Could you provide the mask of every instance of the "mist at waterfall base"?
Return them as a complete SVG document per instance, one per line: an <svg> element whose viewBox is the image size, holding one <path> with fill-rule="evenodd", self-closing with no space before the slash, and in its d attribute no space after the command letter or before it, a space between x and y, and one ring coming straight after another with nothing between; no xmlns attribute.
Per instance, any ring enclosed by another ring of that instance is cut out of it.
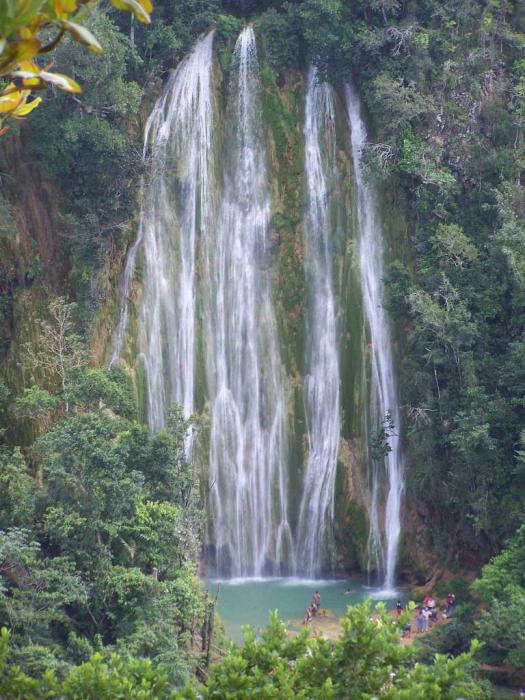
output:
<svg viewBox="0 0 525 700"><path fill-rule="evenodd" d="M226 633L230 639L238 643L243 641L242 626L247 624L255 630L266 627L271 612L277 609L279 616L290 631L299 631L302 627L302 621L306 610L311 602L314 592L319 591L321 595L321 607L329 611L330 616L338 619L343 616L349 605L354 605L370 597L374 601L384 601L391 610L399 597L404 603L406 596L401 592L388 592L367 586L357 580L337 579L323 579L277 578L229 579L204 579L204 586L213 599L217 594L217 609L224 624Z"/></svg>

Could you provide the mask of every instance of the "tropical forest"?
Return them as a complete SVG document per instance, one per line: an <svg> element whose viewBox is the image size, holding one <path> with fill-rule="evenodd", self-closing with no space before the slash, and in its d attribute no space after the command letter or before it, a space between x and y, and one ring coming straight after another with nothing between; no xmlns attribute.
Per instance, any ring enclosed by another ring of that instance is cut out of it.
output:
<svg viewBox="0 0 525 700"><path fill-rule="evenodd" d="M0 700L483 700L525 697L525 3L521 0L0 0Z"/></svg>

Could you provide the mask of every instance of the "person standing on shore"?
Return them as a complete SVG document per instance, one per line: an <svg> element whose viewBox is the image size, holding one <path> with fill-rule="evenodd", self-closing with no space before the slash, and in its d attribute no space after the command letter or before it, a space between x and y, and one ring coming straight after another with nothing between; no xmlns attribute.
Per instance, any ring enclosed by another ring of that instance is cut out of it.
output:
<svg viewBox="0 0 525 700"><path fill-rule="evenodd" d="M430 608L426 607L425 607L423 611L424 623L423 631L425 632L429 630L430 619L432 614Z"/></svg>
<svg viewBox="0 0 525 700"><path fill-rule="evenodd" d="M423 610L421 607L418 611L416 618L416 629L418 633L422 633L424 631L425 623L425 619L423 614Z"/></svg>

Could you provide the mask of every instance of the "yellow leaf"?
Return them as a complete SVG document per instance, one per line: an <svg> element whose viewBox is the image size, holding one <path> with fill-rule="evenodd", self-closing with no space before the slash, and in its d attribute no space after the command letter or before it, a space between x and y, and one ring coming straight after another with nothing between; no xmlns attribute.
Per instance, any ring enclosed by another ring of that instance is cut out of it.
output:
<svg viewBox="0 0 525 700"><path fill-rule="evenodd" d="M37 66L34 62L29 60L24 60L26 61L21 61L19 65L19 69L22 70L30 72L34 74L38 74L41 70L39 66Z"/></svg>
<svg viewBox="0 0 525 700"><path fill-rule="evenodd" d="M22 81L24 87L38 87L41 83L40 79L36 76L40 73L40 68L35 64L31 61L22 61L19 65L19 70L29 73L35 74L35 78L29 78Z"/></svg>
<svg viewBox="0 0 525 700"><path fill-rule="evenodd" d="M138 0L111 0L114 7L121 10L125 10L133 13L136 18L140 21L144 23L150 23L150 18L149 14L140 3Z"/></svg>
<svg viewBox="0 0 525 700"><path fill-rule="evenodd" d="M149 14L152 12L153 8L152 2L149 0L138 0L145 11Z"/></svg>
<svg viewBox="0 0 525 700"><path fill-rule="evenodd" d="M35 109L40 103L42 101L42 97L38 97L34 99L29 103L25 103L16 108L11 115L15 118L20 118L25 116Z"/></svg>
<svg viewBox="0 0 525 700"><path fill-rule="evenodd" d="M81 93L82 89L74 80L60 73L52 73L45 71L41 71L38 76L44 81L54 86L63 91L71 93Z"/></svg>
<svg viewBox="0 0 525 700"><path fill-rule="evenodd" d="M0 75L8 73L15 67L17 63L30 59L37 55L41 46L41 42L37 39L26 40L9 43L4 51L0 56Z"/></svg>
<svg viewBox="0 0 525 700"><path fill-rule="evenodd" d="M32 58L37 55L41 47L41 43L38 39L34 38L30 38L21 42L17 42L17 58L18 62L28 60Z"/></svg>
<svg viewBox="0 0 525 700"><path fill-rule="evenodd" d="M20 36L23 40L29 40L33 38L34 38L36 32L31 29L32 28L26 27L22 27L19 32Z"/></svg>
<svg viewBox="0 0 525 700"><path fill-rule="evenodd" d="M57 18L66 19L70 14L76 10L77 6L76 0L54 0L54 3L53 3Z"/></svg>
<svg viewBox="0 0 525 700"><path fill-rule="evenodd" d="M102 53L102 48L97 40L91 32L86 28L80 25L70 21L62 20L59 25L70 33L73 38L79 43L87 47L95 53Z"/></svg>
<svg viewBox="0 0 525 700"><path fill-rule="evenodd" d="M63 91L71 93L81 93L82 91L81 87L73 80L67 76L59 73L53 73L43 70L38 73L38 78L45 83L54 86ZM35 79L35 74L27 71L15 70L10 74L15 78L21 78L25 83Z"/></svg>
<svg viewBox="0 0 525 700"><path fill-rule="evenodd" d="M18 91L7 95L0 96L0 114L5 114L13 112L23 101L23 95Z"/></svg>

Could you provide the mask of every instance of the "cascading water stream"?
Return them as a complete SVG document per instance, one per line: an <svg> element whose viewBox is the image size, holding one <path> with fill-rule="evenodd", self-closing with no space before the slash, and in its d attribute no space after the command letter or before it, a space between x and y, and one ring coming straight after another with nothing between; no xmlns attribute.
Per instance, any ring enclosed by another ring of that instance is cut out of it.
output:
<svg viewBox="0 0 525 700"><path fill-rule="evenodd" d="M225 172L218 226L213 236L205 239L205 266L208 271L208 286L204 308L208 345L207 367L212 416L210 452L211 514L218 572L235 576L254 576L280 572L285 565L291 566L292 541L287 516L287 495L285 425L285 406L275 320L271 300L271 275L267 237L270 219L270 198L268 186L258 58L254 32L251 27L245 27L235 44L226 116Z"/></svg>
<svg viewBox="0 0 525 700"><path fill-rule="evenodd" d="M337 192L338 174L336 154L335 112L333 89L328 84L318 82L316 69L310 68L308 76L305 113L305 162L307 189L307 211L304 225L305 262L309 305L307 331L307 375L305 379L305 410L307 419L309 454L305 472L298 524L296 565L299 572L312 577L320 573L329 548L328 544L334 515L334 493L340 431L340 378L337 343L336 310L332 274L332 241L333 229L330 212L333 192Z"/></svg>
<svg viewBox="0 0 525 700"><path fill-rule="evenodd" d="M163 94L156 104L148 120L144 142L151 152L151 170L148 186L144 191L141 218L141 235L144 241L144 281L140 320L140 345L146 373L148 422L153 430L163 428L171 402L176 401L182 405L186 416L190 416L194 408L196 313L196 247L198 234L205 235L212 217L211 173L213 110L212 87L212 58L213 32L197 42L191 53L183 60L170 78Z"/></svg>
<svg viewBox="0 0 525 700"><path fill-rule="evenodd" d="M151 170L141 185L142 203L138 236L129 253L121 283L120 317L114 337L111 365L122 355L127 329L130 291L139 249L144 251L142 295L138 322L140 355L145 370L147 414L151 430L163 428L171 401L181 402L186 416L194 411L196 372L196 339L201 332L211 419L209 455L210 503L210 538L216 549L216 572L239 577L294 573L316 576L328 567L334 511L334 492L340 433L340 382L336 303L333 290L332 243L340 177L337 161L334 92L328 85L318 84L315 69L309 70L304 131L307 202L304 224L305 271L309 288L305 390L309 449L299 508L296 544L288 522L289 494L287 479L286 405L276 323L272 303L272 259L268 240L271 212L258 59L254 31L246 26L235 44L226 110L221 178L215 176L215 154L219 147L214 122L212 33L200 39L170 78L147 123L143 148ZM346 88L357 186L357 215L360 232L360 264L365 309L372 343L372 379L371 412L377 426L389 410L399 433L400 417L388 320L382 306L383 240L373 187L363 178L360 156L366 137L355 92ZM403 463L399 437L392 434L385 464L388 490L385 512L385 548L381 534L379 468L376 463L372 491L370 542L386 572L385 586L392 588L400 533L400 512L403 487Z"/></svg>
<svg viewBox="0 0 525 700"><path fill-rule="evenodd" d="M371 534L371 544L376 556L382 558L385 575L384 585L387 590L394 588L396 563L401 529L401 505L404 486L404 461L400 437L401 417L389 322L384 307L384 252L383 235L376 193L372 184L364 177L362 163L362 152L366 142L366 128L360 113L360 101L352 85L345 85L345 92L351 133L352 153L356 183L357 207L357 220L359 232L359 257L364 307L369 328L372 349L371 356L371 408L373 429L379 429L388 411L394 424L394 431L389 437L390 452L385 456L385 467L387 478L387 494L385 512L385 531L386 555L382 550L378 509L378 469L372 471Z"/></svg>

